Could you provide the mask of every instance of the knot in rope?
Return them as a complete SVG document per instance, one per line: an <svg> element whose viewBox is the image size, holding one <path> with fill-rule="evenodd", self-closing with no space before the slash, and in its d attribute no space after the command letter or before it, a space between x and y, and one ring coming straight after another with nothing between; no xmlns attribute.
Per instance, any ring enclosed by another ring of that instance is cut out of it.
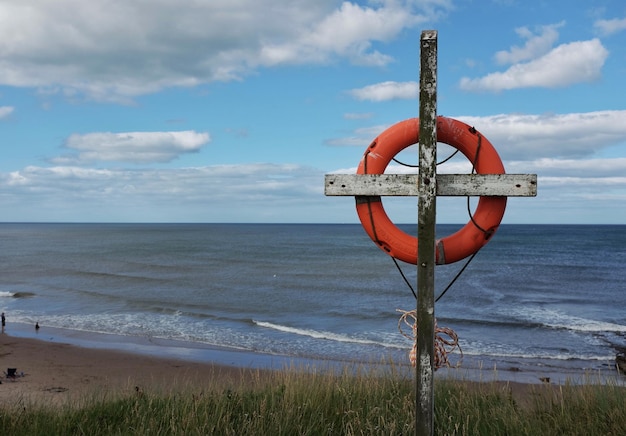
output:
<svg viewBox="0 0 626 436"><path fill-rule="evenodd" d="M462 360L463 353L458 341L458 335L450 328L438 327L435 319L434 362L434 366L435 370L444 367L451 367L448 355L458 348ZM398 323L398 328L401 334L413 342L413 346L409 354L409 359L413 367L416 367L417 357L417 330L418 332L416 310L406 311L400 309L395 310L401 313ZM403 326L412 329L410 334L403 330Z"/></svg>

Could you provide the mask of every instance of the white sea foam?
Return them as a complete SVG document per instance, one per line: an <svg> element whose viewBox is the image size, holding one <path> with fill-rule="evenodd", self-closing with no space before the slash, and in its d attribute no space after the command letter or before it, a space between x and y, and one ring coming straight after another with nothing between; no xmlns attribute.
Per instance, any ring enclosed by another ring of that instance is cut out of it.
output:
<svg viewBox="0 0 626 436"><path fill-rule="evenodd" d="M533 322L552 328L559 329L563 329L581 332L607 332L626 333L626 325L623 325L610 322L597 320L570 315L557 310L543 307L536 307L524 306L512 310L514 317Z"/></svg>
<svg viewBox="0 0 626 436"><path fill-rule="evenodd" d="M292 327L266 322L253 320L254 324L262 327L276 330L297 335L305 336L317 339L321 339L341 342L380 346L390 348L406 348L396 344L388 343L366 339L358 338L351 336L324 331L319 331L311 329L305 329Z"/></svg>
<svg viewBox="0 0 626 436"><path fill-rule="evenodd" d="M523 353L511 351L502 351L490 350L488 346L480 349L471 349L463 348L463 354L469 356L481 356L495 358L518 359L537 359L552 360L569 361L573 360L596 361L605 361L614 359L614 354L610 353L606 355L575 355L564 353L559 354L543 353L531 354L533 353Z"/></svg>

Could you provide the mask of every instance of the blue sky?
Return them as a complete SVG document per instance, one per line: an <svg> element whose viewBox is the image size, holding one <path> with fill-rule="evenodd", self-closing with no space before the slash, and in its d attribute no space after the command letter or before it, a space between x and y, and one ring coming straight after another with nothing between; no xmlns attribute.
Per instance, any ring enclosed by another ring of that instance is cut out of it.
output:
<svg viewBox="0 0 626 436"><path fill-rule="evenodd" d="M323 176L329 172L353 173L368 143L391 124L418 115L419 39L423 29L439 31L438 113L465 121L480 130L497 148L508 173L538 173L538 198L510 198L503 223L625 223L626 209L626 6L622 0L589 1L575 0L382 0L345 2L330 0L92 0L7 0L0 3L0 125L2 152L0 163L0 221L141 222L358 222L353 199L323 196ZM438 222L461 223L468 221L465 200L442 198L438 202ZM416 198L385 200L391 218L398 222L416 222ZM468 172L470 167L464 158L454 159L442 172ZM418 159L413 147L403 153L404 160ZM407 171L390 165L388 172ZM442 145L440 157L449 151Z"/></svg>

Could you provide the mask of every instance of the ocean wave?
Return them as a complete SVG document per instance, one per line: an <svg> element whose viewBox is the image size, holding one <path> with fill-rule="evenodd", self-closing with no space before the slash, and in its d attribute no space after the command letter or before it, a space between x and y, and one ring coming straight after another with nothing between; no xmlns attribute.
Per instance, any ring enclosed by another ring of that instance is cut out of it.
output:
<svg viewBox="0 0 626 436"><path fill-rule="evenodd" d="M517 309L512 313L517 319L521 319L526 322L532 322L549 328L591 333L598 332L607 332L626 333L626 325L580 317L567 314L557 310L552 309L528 307L527 306Z"/></svg>
<svg viewBox="0 0 626 436"><path fill-rule="evenodd" d="M546 360L569 361L605 361L614 359L614 354L600 355L582 355L564 354L534 353L507 352L505 351L491 351L487 349L468 350L463 347L463 354L467 356L479 356L490 358L521 359L528 360Z"/></svg>
<svg viewBox="0 0 626 436"><path fill-rule="evenodd" d="M326 331L321 331L310 329L305 329L292 327L266 322L253 320L253 323L258 326L292 334L314 338L339 342L360 344L365 345L374 345L389 348L401 349L406 348L400 345L367 339L363 339L341 334L334 333Z"/></svg>
<svg viewBox="0 0 626 436"><path fill-rule="evenodd" d="M35 296L35 293L29 292L16 292L0 291L0 298L29 298Z"/></svg>
<svg viewBox="0 0 626 436"><path fill-rule="evenodd" d="M148 313L104 314L91 314L77 315L71 314L46 316L44 320L30 313L24 313L20 311L15 311L11 313L11 322L29 325L39 322L44 332L48 327L67 330L70 336L81 337L81 333L142 338L149 341L156 340L164 340L183 341L198 344L244 350L253 350L253 343L246 342L246 337L227 327L221 326L208 327L204 321L191 321L181 320L181 315L177 314L161 316L154 316Z"/></svg>
<svg viewBox="0 0 626 436"><path fill-rule="evenodd" d="M472 318L449 317L447 318L438 318L438 325L445 326L453 324L456 325L475 327L480 326L480 327L487 326L493 328L501 328L505 327L514 328L536 328L545 326L545 324L541 322L525 320L522 321L508 317L505 319L488 319Z"/></svg>

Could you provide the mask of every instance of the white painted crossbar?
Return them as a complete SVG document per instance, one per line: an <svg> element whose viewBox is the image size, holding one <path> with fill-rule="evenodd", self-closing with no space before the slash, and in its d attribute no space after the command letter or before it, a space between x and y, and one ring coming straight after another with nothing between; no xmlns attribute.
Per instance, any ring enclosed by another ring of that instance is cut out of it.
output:
<svg viewBox="0 0 626 436"><path fill-rule="evenodd" d="M537 174L437 174L436 196L496 196L519 197L531 197L537 195ZM418 196L418 174L326 174L325 179L325 196Z"/></svg>

